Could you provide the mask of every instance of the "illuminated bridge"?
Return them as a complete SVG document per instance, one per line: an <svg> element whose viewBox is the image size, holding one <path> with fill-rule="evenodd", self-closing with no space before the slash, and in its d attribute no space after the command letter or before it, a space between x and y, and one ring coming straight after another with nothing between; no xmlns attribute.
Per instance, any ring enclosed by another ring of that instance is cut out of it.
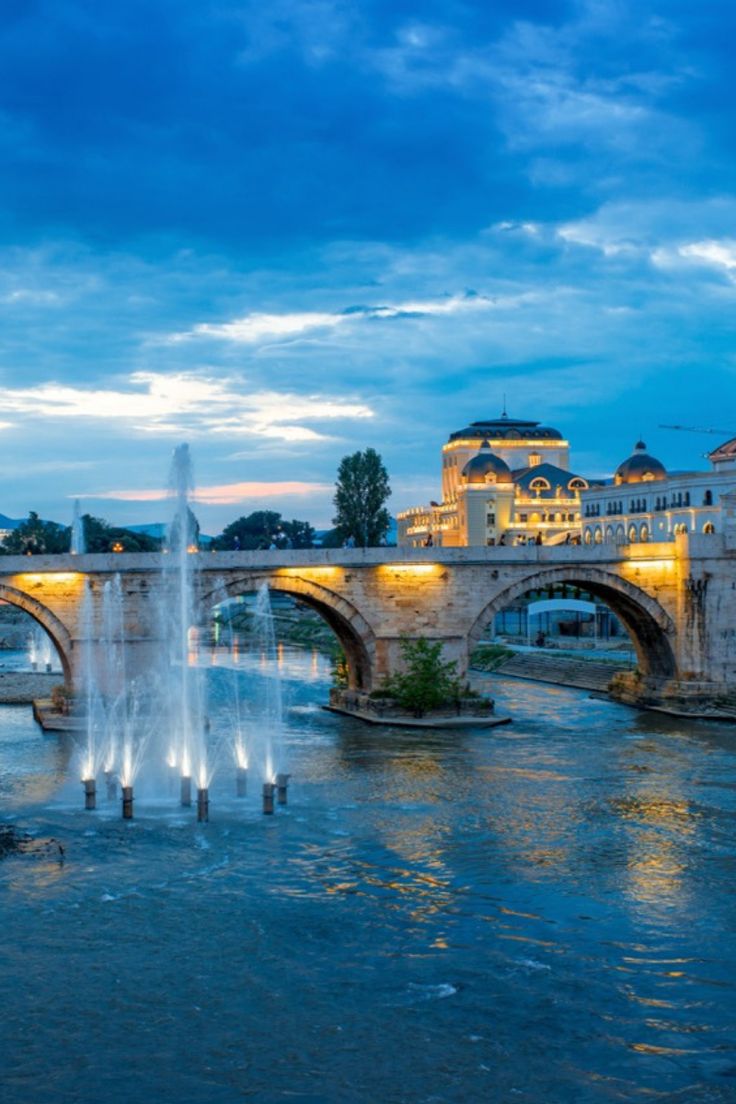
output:
<svg viewBox="0 0 736 1104"><path fill-rule="evenodd" d="M469 654L496 613L527 592L561 584L578 586L608 605L628 629L638 654L638 670L622 677L618 692L627 701L690 711L736 696L736 534L679 535L674 542L616 546L612 544L441 549L350 549L193 553L199 614L203 620L214 604L256 590L263 582L306 603L321 615L339 638L348 659L351 687L369 690L398 666L401 637L421 637L442 642L446 659L457 659L460 674L467 669ZM159 608L168 573L161 570L168 557L158 554L104 554L0 558L0 598L23 608L42 625L57 646L67 682L74 683L80 651L82 595L88 582L98 624L103 583L119 573L122 584L129 671L145 670L161 643Z"/></svg>

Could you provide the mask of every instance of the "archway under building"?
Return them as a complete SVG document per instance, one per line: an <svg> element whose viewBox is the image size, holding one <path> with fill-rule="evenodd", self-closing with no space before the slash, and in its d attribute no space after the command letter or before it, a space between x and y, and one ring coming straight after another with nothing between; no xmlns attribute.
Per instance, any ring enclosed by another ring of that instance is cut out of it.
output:
<svg viewBox="0 0 736 1104"><path fill-rule="evenodd" d="M493 618L512 602L532 592L563 585L580 588L610 608L628 632L637 656L638 668L643 676L663 680L674 679L677 673L675 657L672 644L676 628L670 617L657 601L627 581L611 573L596 569L570 566L544 570L516 582L494 596L479 614L471 628L468 639L469 655L478 643Z"/></svg>

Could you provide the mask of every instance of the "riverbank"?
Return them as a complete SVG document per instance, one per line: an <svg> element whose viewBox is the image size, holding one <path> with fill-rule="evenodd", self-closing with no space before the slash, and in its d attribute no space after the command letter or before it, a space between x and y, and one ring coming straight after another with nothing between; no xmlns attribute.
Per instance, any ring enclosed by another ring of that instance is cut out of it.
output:
<svg viewBox="0 0 736 1104"><path fill-rule="evenodd" d="M496 673L508 677L553 684L602 693L608 693L612 680L618 673L628 670L626 663L553 655L540 651L536 652L515 652L507 656L501 656L492 669ZM487 668L473 665L474 670L485 670Z"/></svg>
<svg viewBox="0 0 736 1104"><path fill-rule="evenodd" d="M4 671L0 673L0 704L29 704L38 699L50 699L52 688L64 682L63 674L56 672L49 673L43 672Z"/></svg>

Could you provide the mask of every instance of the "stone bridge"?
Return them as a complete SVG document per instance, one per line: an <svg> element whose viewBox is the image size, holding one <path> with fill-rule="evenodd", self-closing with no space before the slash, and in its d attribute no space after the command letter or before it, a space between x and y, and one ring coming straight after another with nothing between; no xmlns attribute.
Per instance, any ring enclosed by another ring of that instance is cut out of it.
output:
<svg viewBox="0 0 736 1104"><path fill-rule="evenodd" d="M619 695L630 702L691 712L730 700L736 704L736 537L729 534L681 535L674 542L613 546L541 546L444 549L355 549L198 553L192 555L200 617L226 595L232 597L252 591L265 581L274 590L293 595L315 609L333 629L348 657L351 685L368 691L398 665L402 636L421 636L443 643L446 659L456 659L461 673L467 669L469 653L496 613L527 591L564 583L586 589L608 605L628 628L638 655L638 670L620 681ZM144 670L161 644L159 610L166 586L165 554L108 554L0 558L0 598L25 609L51 636L59 652L67 682L74 682L80 653L82 596L87 582L99 617L103 583L119 573L122 582L129 671Z"/></svg>

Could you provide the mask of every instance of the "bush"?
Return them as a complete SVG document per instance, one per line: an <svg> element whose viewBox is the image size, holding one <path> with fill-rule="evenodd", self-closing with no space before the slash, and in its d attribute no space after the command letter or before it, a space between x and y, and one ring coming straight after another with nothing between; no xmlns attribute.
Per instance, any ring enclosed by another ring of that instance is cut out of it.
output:
<svg viewBox="0 0 736 1104"><path fill-rule="evenodd" d="M401 707L411 711L419 717L429 710L458 703L462 693L462 687L456 673L457 661L442 662L442 643L431 644L424 637L414 641L407 639L401 640L401 649L404 671L386 679L384 687Z"/></svg>
<svg viewBox="0 0 736 1104"><path fill-rule="evenodd" d="M51 691L51 700L54 711L61 714L65 714L69 712L70 706L70 692L64 684L60 684L53 687Z"/></svg>

